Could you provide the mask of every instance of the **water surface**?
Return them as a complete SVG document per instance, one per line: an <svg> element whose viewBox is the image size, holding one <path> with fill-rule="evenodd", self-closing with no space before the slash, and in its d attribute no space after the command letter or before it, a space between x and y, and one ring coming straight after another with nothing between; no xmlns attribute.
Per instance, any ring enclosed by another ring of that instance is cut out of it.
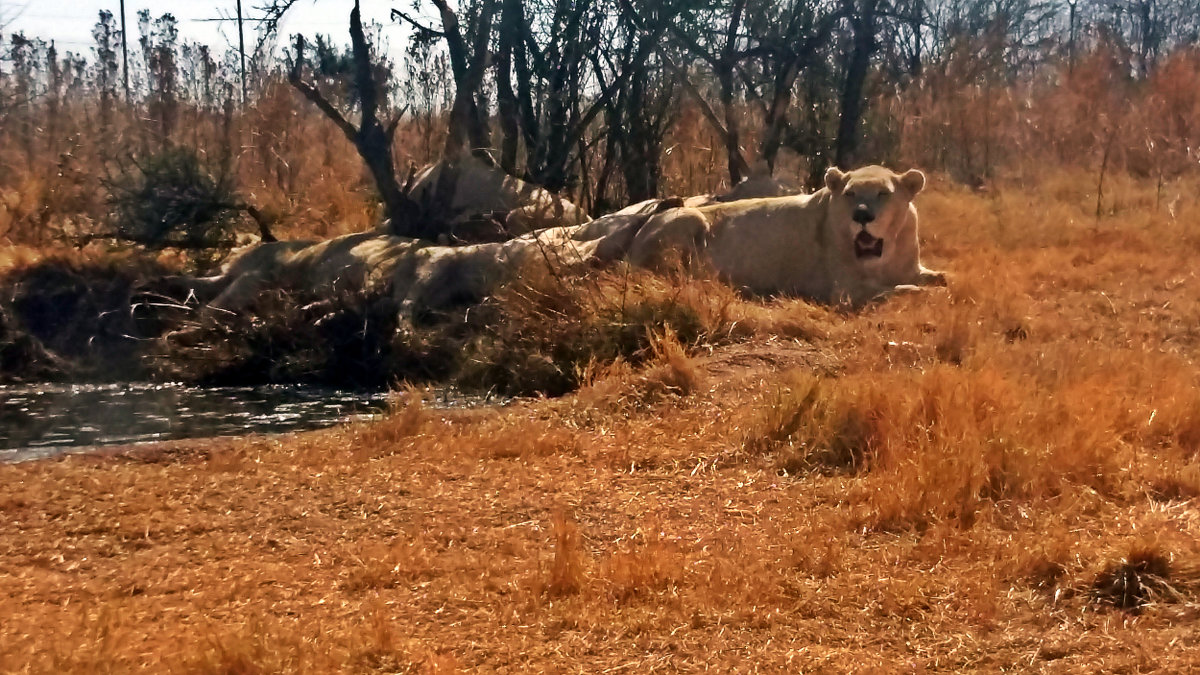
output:
<svg viewBox="0 0 1200 675"><path fill-rule="evenodd" d="M66 385L34 385L0 386L0 462L29 460L97 446L204 437L284 432L325 427L349 420L369 417L386 409L389 393L344 391L292 385L202 388L173 384Z"/></svg>

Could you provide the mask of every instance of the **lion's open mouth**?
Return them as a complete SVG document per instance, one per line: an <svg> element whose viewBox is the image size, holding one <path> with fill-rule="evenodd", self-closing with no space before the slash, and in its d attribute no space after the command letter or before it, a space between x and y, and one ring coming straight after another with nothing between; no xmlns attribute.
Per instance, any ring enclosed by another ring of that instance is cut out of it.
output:
<svg viewBox="0 0 1200 675"><path fill-rule="evenodd" d="M878 258L882 256L883 250L883 239L872 236L865 228L855 237L854 242L856 257L861 258Z"/></svg>

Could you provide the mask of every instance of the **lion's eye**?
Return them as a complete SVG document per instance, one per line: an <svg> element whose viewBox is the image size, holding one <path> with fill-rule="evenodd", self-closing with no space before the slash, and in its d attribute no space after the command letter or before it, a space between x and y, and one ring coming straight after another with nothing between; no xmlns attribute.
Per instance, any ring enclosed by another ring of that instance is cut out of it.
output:
<svg viewBox="0 0 1200 675"><path fill-rule="evenodd" d="M849 190L845 192L846 196L852 198L856 197L855 191L851 190Z"/></svg>

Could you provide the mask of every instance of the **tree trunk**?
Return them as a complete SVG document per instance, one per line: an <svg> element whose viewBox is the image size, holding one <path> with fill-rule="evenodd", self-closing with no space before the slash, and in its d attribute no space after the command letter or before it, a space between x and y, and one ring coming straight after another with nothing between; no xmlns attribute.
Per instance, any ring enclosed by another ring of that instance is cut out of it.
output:
<svg viewBox="0 0 1200 675"><path fill-rule="evenodd" d="M378 118L379 92L373 73L370 50L365 38L360 13L359 4L356 0L350 19L350 30L355 68L355 80L362 108L361 122L352 140L371 173L384 203L386 215L390 219L392 231L403 236L415 236L419 228L420 210L401 190L397 180L391 150L391 136Z"/></svg>
<svg viewBox="0 0 1200 675"><path fill-rule="evenodd" d="M366 41L360 17L359 4L356 0L350 19L355 84L360 97L362 112L360 125L356 128L324 97L316 87L301 78L305 43L303 36L296 35L296 60L288 76L290 84L325 113L354 145L371 174L384 205L385 215L389 219L391 232L399 236L418 237L422 232L422 214L420 206L404 194L397 180L391 153L391 143L394 126L385 127L378 118L379 93L372 69L370 49Z"/></svg>
<svg viewBox="0 0 1200 675"><path fill-rule="evenodd" d="M573 133L579 121L576 104L581 98L577 90L580 77L579 67L582 62L580 51L583 38L582 26L585 13L591 3L579 2L571 9L564 0L559 8L559 16L565 23L563 34L557 43L561 45L561 51L556 49L552 61L553 70L550 76L547 103L547 140L544 145L545 155L540 158L536 179L548 189L557 192L565 186L571 149L575 144Z"/></svg>
<svg viewBox="0 0 1200 675"><path fill-rule="evenodd" d="M480 106L475 97L481 89L489 58L488 46L491 34L491 23L495 13L495 0L486 0L481 4L474 42L469 47L462 31L458 17L445 0L433 0L441 15L443 29L455 82L455 99L452 106L444 155L451 157L461 153L466 145L470 145L469 149L487 162L492 162L483 151L491 147L490 136L484 111L487 106Z"/></svg>
<svg viewBox="0 0 1200 675"><path fill-rule="evenodd" d="M661 149L664 127L662 123L665 110L650 111L647 88L650 84L646 64L652 49L651 41L644 40L628 67L635 69L628 86L628 101L625 107L627 122L627 132L623 137L626 161L622 164L629 201L634 203L657 197L661 170ZM656 94L666 97L667 103L673 94L669 91L660 90Z"/></svg>
<svg viewBox="0 0 1200 675"><path fill-rule="evenodd" d="M736 185L749 174L749 168L741 152L738 114L734 107L734 89L733 72L736 60L737 35L747 0L738 0L734 3L724 50L719 60L717 76L721 89L721 99L724 110L726 131L724 137L728 159L731 185Z"/></svg>
<svg viewBox="0 0 1200 675"><path fill-rule="evenodd" d="M781 61L774 78L772 98L764 120L765 129L761 146L761 155L773 172L777 154L782 142L783 133L787 123L787 111L791 104L793 85L799 71L794 55Z"/></svg>
<svg viewBox="0 0 1200 675"><path fill-rule="evenodd" d="M850 0L846 0L855 35L841 100L841 112L834 161L837 166L847 170L855 160L859 144L859 125L864 107L863 92L872 54L876 47L875 33L876 29L875 13L877 0L863 0L860 14Z"/></svg>
<svg viewBox="0 0 1200 675"><path fill-rule="evenodd" d="M498 50L496 57L497 100L500 126L502 136L500 164L504 171L512 175L517 175L516 165L520 139L519 105L512 81L512 57L514 46L519 44L524 38L522 5L520 0L503 0L498 35Z"/></svg>

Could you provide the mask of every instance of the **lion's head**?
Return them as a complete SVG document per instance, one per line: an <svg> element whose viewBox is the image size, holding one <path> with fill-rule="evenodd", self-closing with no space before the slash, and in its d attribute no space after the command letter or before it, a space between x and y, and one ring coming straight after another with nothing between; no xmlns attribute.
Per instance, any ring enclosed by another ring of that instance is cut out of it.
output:
<svg viewBox="0 0 1200 675"><path fill-rule="evenodd" d="M872 165L847 172L832 167L826 172L825 183L831 194L831 215L834 227L843 227L853 241L856 256L861 260L877 259L883 256L886 248L907 221L912 200L925 185L925 175L915 168L900 175L882 166Z"/></svg>

